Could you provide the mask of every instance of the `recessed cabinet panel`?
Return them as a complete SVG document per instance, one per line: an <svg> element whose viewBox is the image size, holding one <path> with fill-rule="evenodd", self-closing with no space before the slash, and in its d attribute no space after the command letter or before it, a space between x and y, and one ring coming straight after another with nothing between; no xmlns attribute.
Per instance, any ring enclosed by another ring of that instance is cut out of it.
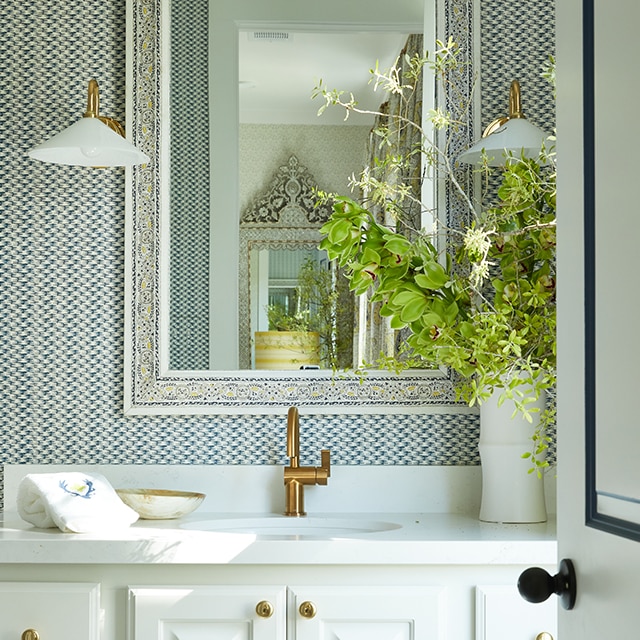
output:
<svg viewBox="0 0 640 640"><path fill-rule="evenodd" d="M554 597L542 603L534 604L525 601L519 594L515 585L504 585L478 586L476 590L476 640L535 640L541 633L546 632L552 636L555 640L559 640L557 636L557 599Z"/></svg>
<svg viewBox="0 0 640 640"><path fill-rule="evenodd" d="M294 640L444 640L442 628L445 587L363 587L359 586L339 587L335 586L329 587L304 586L289 588L289 627L295 629Z"/></svg>
<svg viewBox="0 0 640 640"><path fill-rule="evenodd" d="M372 622L354 621L350 622L325 620L321 624L320 636L312 636L328 640L414 640L415 636L415 625L413 620L395 621L380 621ZM313 632L308 629L301 628L297 638L303 638L312 637L308 634Z"/></svg>
<svg viewBox="0 0 640 640"><path fill-rule="evenodd" d="M42 640L99 640L100 602L100 585L92 583L50 583L28 582L1 582L0 587L0 639L20 639L24 631L34 629Z"/></svg>
<svg viewBox="0 0 640 640"><path fill-rule="evenodd" d="M159 637L163 640L246 640L252 639L251 630L251 624L247 621L228 621L217 620L213 621L193 622L182 622L170 621L162 622L159 629Z"/></svg>
<svg viewBox="0 0 640 640"><path fill-rule="evenodd" d="M285 588L281 587L247 585L243 586L221 586L129 587L129 616L130 640L274 640L285 638L286 608Z"/></svg>

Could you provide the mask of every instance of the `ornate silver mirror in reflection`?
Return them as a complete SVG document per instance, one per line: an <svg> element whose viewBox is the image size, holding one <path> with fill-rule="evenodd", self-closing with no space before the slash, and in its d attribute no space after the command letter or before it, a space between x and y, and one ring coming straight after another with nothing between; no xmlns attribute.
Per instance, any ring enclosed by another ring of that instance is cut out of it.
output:
<svg viewBox="0 0 640 640"><path fill-rule="evenodd" d="M128 18L128 106L127 123L134 142L153 159L149 165L128 171L125 267L125 411L130 414L257 413L279 412L293 404L318 413L412 412L429 410L430 405L456 404L452 386L447 376L438 371L408 372L400 376L384 372L373 372L361 379L324 370L280 371L220 370L175 371L168 366L169 176L170 171L168 94L169 72L168 56L170 5L159 0L127 0ZM228 119L234 111L231 96L237 93L238 76L227 70L228 76L211 83L215 106L226 110L211 115L217 146L226 149L226 157L211 159L211 192L222 199L218 204L224 212L237 211L237 179L232 170L237 156L237 122ZM268 15L269 2L256 2L254 15L249 17L245 1L230 7L211 0L209 28L218 36L209 40L226 49L215 52L219 59L227 59L237 51L238 23L243 19L286 21L286 16ZM356 11L351 21L364 14L381 28L389 22L388 7L368 2L360 9L328 0L324 28L344 12ZM249 251L245 248L245 258L231 267L228 256L224 256L228 269L214 270L213 279L235 281ZM238 335L237 303L217 297L220 309L235 308L225 335ZM427 0L427 41L435 41L434 2ZM435 94L433 77L424 82L430 89L424 94L427 105ZM215 169L223 164L226 168L223 176ZM232 12L241 9L245 14L233 17ZM406 1L407 7L415 7L415 2ZM240 236L240 225L235 225L236 233Z"/></svg>
<svg viewBox="0 0 640 640"><path fill-rule="evenodd" d="M354 299L347 282L336 265L329 262L325 252L318 249L320 238L319 228L330 216L331 208L329 204L318 205L317 185L310 171L293 154L286 164L279 167L266 189L241 215L239 244L240 278L239 317L241 369L279 369L285 364L291 371L302 367L341 370L354 368L354 336L357 332ZM308 339L298 333L317 334L315 354L296 359L301 349L296 343ZM286 345L284 333L295 332L292 349L285 350L270 363L264 351L276 345ZM255 361L258 348L262 357Z"/></svg>
<svg viewBox="0 0 640 640"><path fill-rule="evenodd" d="M329 268L317 248L320 241L319 227L329 218L332 209L327 205L318 206L315 190L318 186L308 168L301 165L296 156L292 154L286 165L279 167L265 191L242 213L240 223L239 263L240 267L239 326L240 369L256 369L253 351L256 333L279 329L268 318L268 310L278 311L300 327L314 326L306 316L317 310L299 308L299 274L304 265L317 265L317 269Z"/></svg>

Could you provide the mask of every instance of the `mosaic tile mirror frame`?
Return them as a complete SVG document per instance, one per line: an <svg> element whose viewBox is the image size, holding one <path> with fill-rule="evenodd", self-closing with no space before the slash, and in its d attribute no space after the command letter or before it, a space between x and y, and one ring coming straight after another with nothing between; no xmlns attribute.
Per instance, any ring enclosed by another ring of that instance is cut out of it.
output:
<svg viewBox="0 0 640 640"><path fill-rule="evenodd" d="M163 170L161 151L165 143L161 119L166 48L162 35L164 22L170 20L161 3L150 0L131 0L128 4L131 39L130 57L128 65L132 108L127 119L133 126L134 140L153 160L150 164L132 171L127 212L126 282L133 285L126 298L126 356L125 408L128 414L216 413L280 412L284 406L296 404L310 411L327 412L328 406L342 413L428 412L435 406L457 405L450 377L440 372L406 373L400 376L379 371L361 380L339 377L330 371L315 371L303 376L279 372L224 371L183 374L169 371L164 367L159 346L163 338L161 266L165 244L162 233ZM467 51L472 51L471 10L447 12L447 32L465 42ZM471 77L462 80L465 90L471 92Z"/></svg>

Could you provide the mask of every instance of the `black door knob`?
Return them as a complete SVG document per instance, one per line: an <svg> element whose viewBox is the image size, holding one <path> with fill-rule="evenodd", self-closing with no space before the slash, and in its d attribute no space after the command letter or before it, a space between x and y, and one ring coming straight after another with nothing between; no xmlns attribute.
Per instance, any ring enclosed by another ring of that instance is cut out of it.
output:
<svg viewBox="0 0 640 640"><path fill-rule="evenodd" d="M559 596L562 607L568 610L574 608L576 597L576 584L575 571L571 560L564 559L560 562L558 574L552 576L542 568L535 567L527 569L521 574L518 580L518 589L522 597L529 602L538 603L545 601L554 593Z"/></svg>

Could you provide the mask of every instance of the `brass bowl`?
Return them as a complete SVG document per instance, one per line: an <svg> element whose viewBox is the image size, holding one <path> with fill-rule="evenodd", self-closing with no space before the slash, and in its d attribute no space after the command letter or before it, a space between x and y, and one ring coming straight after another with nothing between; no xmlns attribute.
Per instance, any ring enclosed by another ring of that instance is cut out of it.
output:
<svg viewBox="0 0 640 640"><path fill-rule="evenodd" d="M205 494L194 492L157 489L115 489L117 493L124 503L138 513L141 519L159 520L179 518L192 512L199 507L205 497Z"/></svg>

